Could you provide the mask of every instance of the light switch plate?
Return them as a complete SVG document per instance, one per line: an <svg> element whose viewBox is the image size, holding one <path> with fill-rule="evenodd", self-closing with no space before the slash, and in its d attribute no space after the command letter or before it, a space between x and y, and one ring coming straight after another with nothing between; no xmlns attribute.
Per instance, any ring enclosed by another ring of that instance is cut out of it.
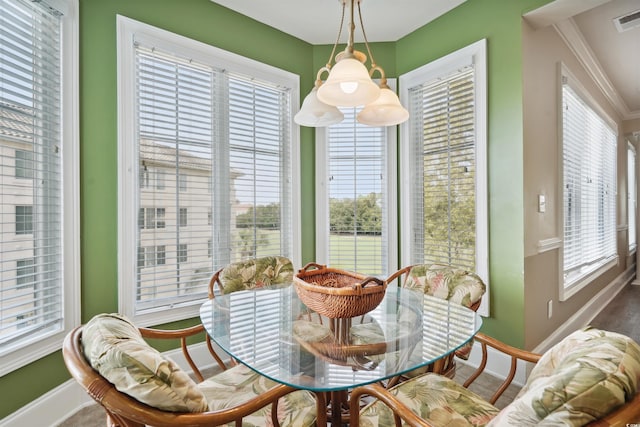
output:
<svg viewBox="0 0 640 427"><path fill-rule="evenodd" d="M538 197L538 212L543 213L546 211L546 202L545 197L543 194L539 194Z"/></svg>

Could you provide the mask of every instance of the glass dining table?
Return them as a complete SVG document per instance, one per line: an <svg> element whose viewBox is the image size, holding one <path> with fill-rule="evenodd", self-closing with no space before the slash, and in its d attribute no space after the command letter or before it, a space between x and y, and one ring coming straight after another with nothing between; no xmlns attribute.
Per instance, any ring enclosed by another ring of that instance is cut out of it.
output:
<svg viewBox="0 0 640 427"><path fill-rule="evenodd" d="M216 296L202 305L200 311L202 323L213 341L233 358L259 373L277 382L316 393L329 392L331 407L344 408L346 391L357 386L389 379L437 361L467 343L480 329L483 320L477 313L461 305L390 284L381 303L374 309L362 316L345 319L329 319L311 311L299 300L293 283L289 286L267 287ZM339 426L342 420L341 410L332 410L329 415L332 426Z"/></svg>

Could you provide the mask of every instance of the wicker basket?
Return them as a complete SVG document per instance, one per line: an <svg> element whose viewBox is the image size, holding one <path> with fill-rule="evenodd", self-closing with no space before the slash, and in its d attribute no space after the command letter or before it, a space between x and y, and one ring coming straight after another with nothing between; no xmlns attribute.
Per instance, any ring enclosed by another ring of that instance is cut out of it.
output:
<svg viewBox="0 0 640 427"><path fill-rule="evenodd" d="M329 318L348 318L362 315L372 310L378 306L384 297L387 283L375 277L368 277L360 274L337 269L328 268L324 265L309 263L294 276L294 283L296 291L301 301L310 309Z"/></svg>

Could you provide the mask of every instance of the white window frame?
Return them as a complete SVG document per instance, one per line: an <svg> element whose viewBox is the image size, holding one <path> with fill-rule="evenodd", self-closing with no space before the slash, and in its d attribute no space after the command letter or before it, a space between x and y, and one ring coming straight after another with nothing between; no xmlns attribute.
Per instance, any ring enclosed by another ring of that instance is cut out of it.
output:
<svg viewBox="0 0 640 427"><path fill-rule="evenodd" d="M79 184L79 115L78 111L79 89L79 9L78 0L49 0L44 2L62 13L61 22L61 110L62 177L63 181L61 192L64 199L62 217L63 238L62 247L63 252L61 285L64 298L62 329L35 336L18 346L11 346L0 353L0 377L61 349L64 337L80 322L80 209Z"/></svg>
<svg viewBox="0 0 640 427"><path fill-rule="evenodd" d="M487 182L488 178L487 163L487 69L486 38L467 46L400 76L400 98L403 105L408 105L410 89L473 63L475 71L475 113L476 199L476 272L488 287L478 312L486 317L489 313L489 252L488 229L488 195ZM411 195L412 182L415 178L411 170L411 147L403 142L400 147L400 204L405 207L400 214L401 221L400 225L402 265L412 265L411 235L412 229ZM402 124L400 130L400 141L410 141L410 120Z"/></svg>
<svg viewBox="0 0 640 427"><path fill-rule="evenodd" d="M118 178L119 199L118 220L118 244L119 310L141 326L155 325L198 316L200 304L191 304L175 307L170 310L158 310L137 314L135 306L137 249L135 239L130 239L137 234L137 189L131 184L136 182L138 154L137 156L135 98L135 59L134 40L142 40L167 52L179 52L182 57L197 59L200 63L209 63L229 71L245 75L262 76L268 81L291 88L292 105L296 105L299 98L299 76L186 37L118 15L117 21L118 89L118 147L119 151ZM291 136L291 172L293 253L291 257L294 265L300 265L300 214L299 129L292 124L288 132Z"/></svg>
<svg viewBox="0 0 640 427"><path fill-rule="evenodd" d="M628 254L633 255L637 249L637 165L637 152L634 146L631 142L627 142L627 201L628 205L627 210L627 224L628 240L629 244L628 249ZM633 160L633 164L629 164L631 160Z"/></svg>
<svg viewBox="0 0 640 427"><path fill-rule="evenodd" d="M316 132L316 234L316 261L321 264L329 264L329 237L330 233L329 214L329 190L328 181L329 177L328 140L327 127L317 127ZM386 163L387 193L382 196L387 207L387 220L386 229L389 235L387 239L388 244L386 264L384 268L388 275L392 273L398 269L398 249L397 226L397 126L387 126L386 131ZM395 91L396 87L396 79L389 78L387 82L391 89Z"/></svg>
<svg viewBox="0 0 640 427"><path fill-rule="evenodd" d="M560 62L558 66L557 90L558 96L558 159L559 176L558 185L558 207L558 223L564 231L564 201L563 156L563 83L565 82L581 97L583 101L615 131L617 131L617 125L598 104L565 64ZM616 249L616 254L605 259L585 273L565 284L564 265L564 244L559 252L559 301L565 301L590 284L598 277L611 268L618 265L619 257ZM617 189L617 178L614 182L616 186L616 211L618 210ZM616 148L615 168L617 169L617 150ZM564 232L561 233L564 242ZM614 226L614 233L618 228Z"/></svg>

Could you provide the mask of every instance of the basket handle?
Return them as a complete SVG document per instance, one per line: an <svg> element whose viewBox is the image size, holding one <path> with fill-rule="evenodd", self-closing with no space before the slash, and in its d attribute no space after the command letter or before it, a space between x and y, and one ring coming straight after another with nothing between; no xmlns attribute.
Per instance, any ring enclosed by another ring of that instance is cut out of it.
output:
<svg viewBox="0 0 640 427"><path fill-rule="evenodd" d="M308 262L304 267L299 270L299 272L305 272L312 267L315 267L315 269L325 269L326 267L326 265L316 264L318 263L312 262Z"/></svg>
<svg viewBox="0 0 640 427"><path fill-rule="evenodd" d="M362 287L364 288L366 285L372 283L370 282L374 282L376 285L383 286L384 286L385 282L377 277L370 276L366 278L365 278L361 284Z"/></svg>

